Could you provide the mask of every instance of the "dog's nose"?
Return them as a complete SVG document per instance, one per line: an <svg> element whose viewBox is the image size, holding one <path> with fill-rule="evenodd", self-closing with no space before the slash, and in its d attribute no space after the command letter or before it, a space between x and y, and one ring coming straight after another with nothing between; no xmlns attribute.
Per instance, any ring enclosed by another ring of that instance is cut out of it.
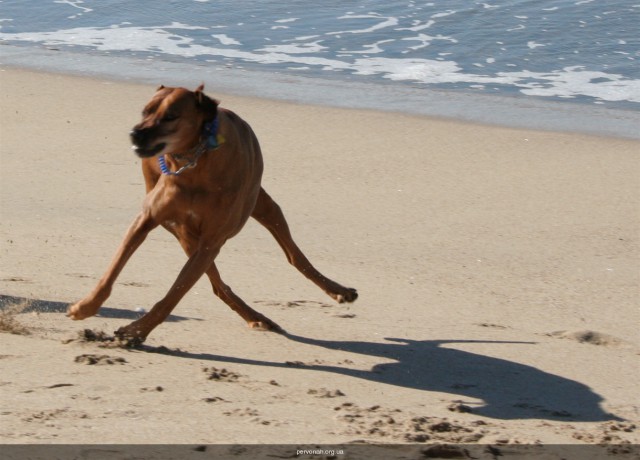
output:
<svg viewBox="0 0 640 460"><path fill-rule="evenodd" d="M130 138L132 142L132 143L136 145L141 143L144 137L143 131L137 128L135 128L131 130L130 134Z"/></svg>

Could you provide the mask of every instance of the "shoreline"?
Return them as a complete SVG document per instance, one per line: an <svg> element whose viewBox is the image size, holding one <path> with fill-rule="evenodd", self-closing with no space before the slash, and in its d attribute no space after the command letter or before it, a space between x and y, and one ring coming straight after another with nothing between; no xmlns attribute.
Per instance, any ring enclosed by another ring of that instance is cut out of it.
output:
<svg viewBox="0 0 640 460"><path fill-rule="evenodd" d="M63 51L54 48L3 44L0 49L3 53L0 65L21 69L73 76L90 76L94 78L133 83L190 87L203 81L215 87L215 91L232 95L262 98L294 103L340 108L349 108L419 116L519 129L532 129L542 131L576 133L639 140L640 136L637 127L640 123L640 111L608 108L586 103L562 102L533 97L477 94L464 91L433 90L405 85L389 85L288 75L265 71L228 68L219 63L207 65L176 60L149 58L134 58L118 55Z"/></svg>
<svg viewBox="0 0 640 460"><path fill-rule="evenodd" d="M85 330L111 332L135 319L138 306L148 309L163 296L186 261L175 239L160 229L151 234L125 267L100 315L75 323L64 316L66 305L83 297L96 284L145 196L139 161L131 152L127 135L156 86L13 69L0 66L0 215L0 327L0 358L0 399L11 402L0 414L0 438L7 444L307 444L334 445L357 442L398 444L603 445L603 458L625 458L613 451L640 443L640 407L637 402L639 214L640 143L636 140L499 127L377 111L335 108L221 94L210 86L204 90L249 122L260 140L265 160L264 187L283 208L295 239L314 265L333 280L357 288L361 297L353 304L336 304L289 266L275 240L253 220L225 246L217 260L223 278L241 298L288 330L288 335L254 332L213 294L206 278L199 281L168 318L149 336L142 349L124 349L86 340Z"/></svg>

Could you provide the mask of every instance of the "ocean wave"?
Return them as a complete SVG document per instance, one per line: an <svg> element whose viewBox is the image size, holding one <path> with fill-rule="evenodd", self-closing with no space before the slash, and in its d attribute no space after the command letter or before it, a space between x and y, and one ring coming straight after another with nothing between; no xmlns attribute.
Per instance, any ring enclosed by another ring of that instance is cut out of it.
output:
<svg viewBox="0 0 640 460"><path fill-rule="evenodd" d="M162 4L148 0L140 0L134 8L121 0L57 0L51 3L32 0L3 0L3 17L0 21L0 41L125 56L144 56L148 59L190 59L209 65L240 66L249 70L269 70L296 75L370 81L392 84L521 96L629 106L640 102L638 59L640 55L640 42L635 31L640 5L633 5L623 0L603 4L586 0L559 0L552 3L463 1L433 2L364 0L315 8L303 2L256 4L252 2L226 0L181 2L169 15Z"/></svg>
<svg viewBox="0 0 640 460"><path fill-rule="evenodd" d="M340 60L325 52L329 49L317 36L303 37L297 42L267 45L255 50L240 49L234 45L243 45L240 41L225 34L208 34L223 47L202 45L182 31L212 31L208 28L174 22L160 27L144 27L129 25L114 25L110 27L82 27L50 32L0 33L1 40L39 43L48 46L65 46L86 47L105 52L133 52L179 56L186 58L202 58L210 62L227 59L233 59L256 64L316 67L325 70L349 72L354 75L370 76L375 75L393 81L407 81L424 84L455 84L512 86L525 95L544 97L574 98L587 96L603 101L621 101L640 102L640 80L628 79L621 75L599 71L591 71L581 66L569 66L550 72L538 72L523 70L482 74L467 71L456 61L440 59L395 58L379 56L360 56L384 54L380 46L395 40L381 40L365 46L365 50L341 51ZM456 43L452 37L433 37L422 35L404 40L418 40L426 46L433 40L447 40Z"/></svg>

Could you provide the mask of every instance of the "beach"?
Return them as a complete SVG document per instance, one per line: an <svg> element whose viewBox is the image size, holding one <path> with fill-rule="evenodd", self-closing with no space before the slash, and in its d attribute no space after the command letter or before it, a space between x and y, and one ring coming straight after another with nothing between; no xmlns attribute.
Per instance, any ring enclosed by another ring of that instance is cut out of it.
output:
<svg viewBox="0 0 640 460"><path fill-rule="evenodd" d="M217 261L222 277L242 299L281 325L289 335L253 331L213 294L207 279L202 279L140 349L122 349L94 339L84 329L111 334L162 298L186 261L177 241L161 228L152 233L127 265L99 316L75 323L65 316L66 306L84 297L100 278L145 197L139 159L131 151L128 134L156 86L5 68L0 69L0 300L3 306L0 336L0 443L11 444L347 444L355 442L422 445L437 443L493 445L603 445L601 454L622 457L640 441L639 356L640 141L560 132L517 129L379 111L341 109L222 94L205 84L205 92L249 122L260 140L265 162L263 185L284 210L295 240L320 272L360 292L354 304L336 304L291 267L270 234L253 221L224 247Z"/></svg>

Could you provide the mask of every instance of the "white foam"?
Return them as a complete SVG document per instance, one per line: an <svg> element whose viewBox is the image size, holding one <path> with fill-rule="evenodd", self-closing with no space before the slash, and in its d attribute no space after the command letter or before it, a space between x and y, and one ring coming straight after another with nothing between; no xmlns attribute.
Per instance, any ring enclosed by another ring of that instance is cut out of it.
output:
<svg viewBox="0 0 640 460"><path fill-rule="evenodd" d="M430 17L433 18L437 18L446 17L454 14L458 12L454 10L447 10L446 12L436 13L431 15Z"/></svg>
<svg viewBox="0 0 640 460"><path fill-rule="evenodd" d="M387 40L381 40L376 42L372 44L363 45L364 50L341 50L343 56L347 56L351 54L379 54L385 51L380 47L381 44L395 42L395 39L389 39Z"/></svg>
<svg viewBox="0 0 640 460"><path fill-rule="evenodd" d="M394 26L398 24L398 19L394 17L390 17L383 20L383 21L371 27L363 29L350 30L346 30L333 32L328 32L327 35L354 34L362 34L374 32L374 31ZM346 15L337 18L340 19L365 19L374 18L381 19L381 16L376 14L366 14L364 15Z"/></svg>
<svg viewBox="0 0 640 460"><path fill-rule="evenodd" d="M242 45L242 43L232 38L231 38L224 34L213 34L212 37L217 39L222 45Z"/></svg>
<svg viewBox="0 0 640 460"><path fill-rule="evenodd" d="M528 72L512 73L510 77L515 77L521 92L526 95L551 97L549 96L573 98L586 95L604 101L623 101L640 102L640 80L628 80L619 75L595 71L587 71L580 67L568 67L560 71L544 74ZM537 82L527 83L523 82L534 77Z"/></svg>
<svg viewBox="0 0 640 460"><path fill-rule="evenodd" d="M307 36L302 36L296 37L292 39L287 39L283 40L284 42L299 41L305 41L316 38L320 37L320 35L311 35Z"/></svg>
<svg viewBox="0 0 640 460"><path fill-rule="evenodd" d="M547 45L537 43L534 41L528 41L527 43L527 47L530 49L534 49L540 47L544 47Z"/></svg>
<svg viewBox="0 0 640 460"><path fill-rule="evenodd" d="M271 45L261 48L255 51L263 51L267 53L274 53L291 55L300 54L317 53L327 49L327 47L319 44L323 41L321 39L314 42Z"/></svg>
<svg viewBox="0 0 640 460"><path fill-rule="evenodd" d="M84 12L89 12L93 11L93 9L81 6L79 6L85 2L82 0L54 0L54 3L62 4L66 4L81 10Z"/></svg>
<svg viewBox="0 0 640 460"><path fill-rule="evenodd" d="M451 37L441 36L443 35L432 36L421 33L416 36L404 38L401 40L406 41L417 41L422 42L418 45L408 47L412 50L416 50L424 48L430 45L432 41L439 40L444 41L448 41L452 43L457 43L458 41Z"/></svg>
<svg viewBox="0 0 640 460"><path fill-rule="evenodd" d="M412 80L422 82L445 82L459 81L464 76L460 73L461 69L456 63L449 61L441 61L421 59L397 59L378 57L377 58L357 59L353 65L353 69L356 74L364 75L381 74L386 78L393 80Z"/></svg>
<svg viewBox="0 0 640 460"><path fill-rule="evenodd" d="M205 60L220 59L233 59L262 64L282 64L292 67L308 67L325 70L350 72L359 75L375 75L394 81L410 81L426 84L509 85L518 89L522 94L534 96L573 98L583 96L589 96L601 101L621 101L640 102L640 80L632 80L619 75L572 66L551 72L511 71L487 75L463 69L457 62L443 58L450 53L438 53L439 59L397 58L370 55L381 54L384 44L394 40L381 40L365 45L363 50L350 51L342 50L339 56L330 57L325 44L315 36L302 37L316 40L269 45L255 50L246 50L227 47L241 43L225 34L212 35L224 46L205 46L194 42L192 38L180 34L181 30L209 30L209 28L173 23L163 27L140 27L123 24L105 28L74 28L51 32L0 33L0 39L11 41L34 42L46 45L66 45L85 46L106 52L116 51L162 53L175 56L190 57L202 56ZM427 46L432 40L445 40L455 43L455 38L420 34L405 40L417 40L420 46ZM487 64L495 62L495 57L483 60ZM363 15L356 17L379 18L375 15ZM386 19L377 26L396 21ZM542 45L530 41L530 48ZM480 68L483 64L476 62L476 67ZM516 66L507 62L506 67Z"/></svg>
<svg viewBox="0 0 640 460"><path fill-rule="evenodd" d="M420 21L414 21L412 27L397 28L396 30L400 31L404 30L415 31L420 31L428 28L435 24L436 22L432 20L430 20L425 23L423 23Z"/></svg>

